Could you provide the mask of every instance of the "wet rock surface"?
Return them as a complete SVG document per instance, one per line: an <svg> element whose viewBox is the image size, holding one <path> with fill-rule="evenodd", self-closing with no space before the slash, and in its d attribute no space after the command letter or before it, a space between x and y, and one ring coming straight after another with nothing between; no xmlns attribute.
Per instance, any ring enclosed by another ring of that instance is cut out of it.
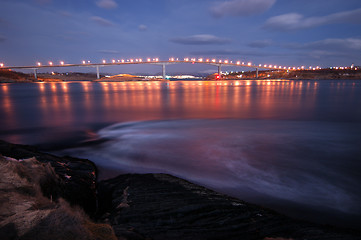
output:
<svg viewBox="0 0 361 240"><path fill-rule="evenodd" d="M118 238L133 239L309 239L361 239L360 232L335 229L331 227L317 225L301 221L294 220L270 210L226 196L189 182L166 174L126 174L99 183L99 220L111 224Z"/></svg>
<svg viewBox="0 0 361 240"><path fill-rule="evenodd" d="M35 157L40 163L49 163L59 177L56 183L51 179L41 183L43 194L47 197L56 200L61 197L68 201L71 205L77 205L81 207L91 216L96 210L96 182L97 172L95 164L88 160L69 157L59 157L38 151L37 149L31 146L18 145L0 141L0 154L4 156L16 159L25 159Z"/></svg>

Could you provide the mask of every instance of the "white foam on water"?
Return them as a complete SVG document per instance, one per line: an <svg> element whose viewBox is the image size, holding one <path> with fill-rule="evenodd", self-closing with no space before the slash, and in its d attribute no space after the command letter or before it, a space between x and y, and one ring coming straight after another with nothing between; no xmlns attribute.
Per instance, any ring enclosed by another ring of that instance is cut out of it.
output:
<svg viewBox="0 0 361 240"><path fill-rule="evenodd" d="M352 144L354 139L359 137L358 132L353 131L339 123L300 122L292 121L241 120L231 119L207 120L181 120L137 122L116 124L105 128L98 132L98 136L109 140L98 145L73 149L69 154L90 159L98 165L135 173L161 172L175 175L215 189L223 189L226 193L244 198L243 190L248 189L266 197L284 200L299 204L332 209L346 213L360 214L360 194L352 191L358 188L359 179L354 179L355 175L349 174L347 164L351 164L355 155L360 153L356 143ZM226 190L232 188L232 193Z"/></svg>

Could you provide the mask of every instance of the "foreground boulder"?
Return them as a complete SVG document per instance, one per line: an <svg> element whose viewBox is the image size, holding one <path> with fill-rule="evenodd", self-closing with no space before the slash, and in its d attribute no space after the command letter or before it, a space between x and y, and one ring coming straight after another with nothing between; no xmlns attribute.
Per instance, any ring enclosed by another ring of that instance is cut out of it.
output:
<svg viewBox="0 0 361 240"><path fill-rule="evenodd" d="M62 181L49 163L41 163L35 158L23 159L19 160L12 158L0 156L0 240L15 239L25 240L36 239L40 240L51 239L93 239L106 240L110 239L115 240L116 238L110 225L104 224L97 224L93 223L80 207L72 207L66 201L59 197L56 201L50 195L50 199L42 193L46 192L50 194L56 192L62 192L58 190L53 191L51 188L57 189Z"/></svg>
<svg viewBox="0 0 361 240"><path fill-rule="evenodd" d="M251 239L279 239L313 239L318 240L325 239L361 239L360 232L347 232L291 219L270 210L229 197L172 176L164 174L126 174L99 183L100 207L100 214L99 219L112 225L116 235L123 238L130 239L238 239L246 240Z"/></svg>
<svg viewBox="0 0 361 240"><path fill-rule="evenodd" d="M59 157L49 154L37 151L37 149L31 146L26 146L13 144L2 141L0 141L0 154L4 156L16 159L26 159L35 157L38 162L48 164L53 168L59 179L47 179L48 182L42 182L42 190L44 195L49 198L56 200L61 197L68 201L72 205L76 205L81 207L91 216L96 210L97 199L96 192L97 171L94 163L88 160L69 157Z"/></svg>

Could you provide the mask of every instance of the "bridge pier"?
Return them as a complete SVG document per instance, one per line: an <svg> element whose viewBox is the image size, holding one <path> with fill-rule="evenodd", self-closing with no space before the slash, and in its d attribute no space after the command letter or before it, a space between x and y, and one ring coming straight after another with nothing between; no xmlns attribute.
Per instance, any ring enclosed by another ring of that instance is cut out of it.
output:
<svg viewBox="0 0 361 240"><path fill-rule="evenodd" d="M35 80L39 79L37 77L37 69L36 68L32 69L34 70L34 76Z"/></svg>
<svg viewBox="0 0 361 240"><path fill-rule="evenodd" d="M259 70L260 69L256 68L256 76L257 80L259 76Z"/></svg>
<svg viewBox="0 0 361 240"><path fill-rule="evenodd" d="M100 78L99 66L97 64L96 68L97 74L97 79L101 79Z"/></svg>
<svg viewBox="0 0 361 240"><path fill-rule="evenodd" d="M162 74L164 81L166 78L166 66L165 65L167 64L163 63L162 66Z"/></svg>
<svg viewBox="0 0 361 240"><path fill-rule="evenodd" d="M221 80L222 77L221 64L219 64L218 67L218 75Z"/></svg>

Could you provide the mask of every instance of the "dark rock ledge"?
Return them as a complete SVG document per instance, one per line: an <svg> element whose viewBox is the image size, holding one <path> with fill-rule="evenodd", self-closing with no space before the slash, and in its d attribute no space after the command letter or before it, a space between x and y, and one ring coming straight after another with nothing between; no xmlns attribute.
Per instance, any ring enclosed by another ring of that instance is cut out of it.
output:
<svg viewBox="0 0 361 240"><path fill-rule="evenodd" d="M68 157L59 157L39 152L34 147L15 145L0 141L0 220L0 239L149 239L254 239L275 240L298 239L361 239L360 232L340 229L294 220L270 210L230 197L166 174L127 174L96 183L96 168L92 162ZM89 215L85 215L78 206L82 207ZM96 197L96 191L98 191L98 203ZM26 159L21 162L15 159Z"/></svg>

